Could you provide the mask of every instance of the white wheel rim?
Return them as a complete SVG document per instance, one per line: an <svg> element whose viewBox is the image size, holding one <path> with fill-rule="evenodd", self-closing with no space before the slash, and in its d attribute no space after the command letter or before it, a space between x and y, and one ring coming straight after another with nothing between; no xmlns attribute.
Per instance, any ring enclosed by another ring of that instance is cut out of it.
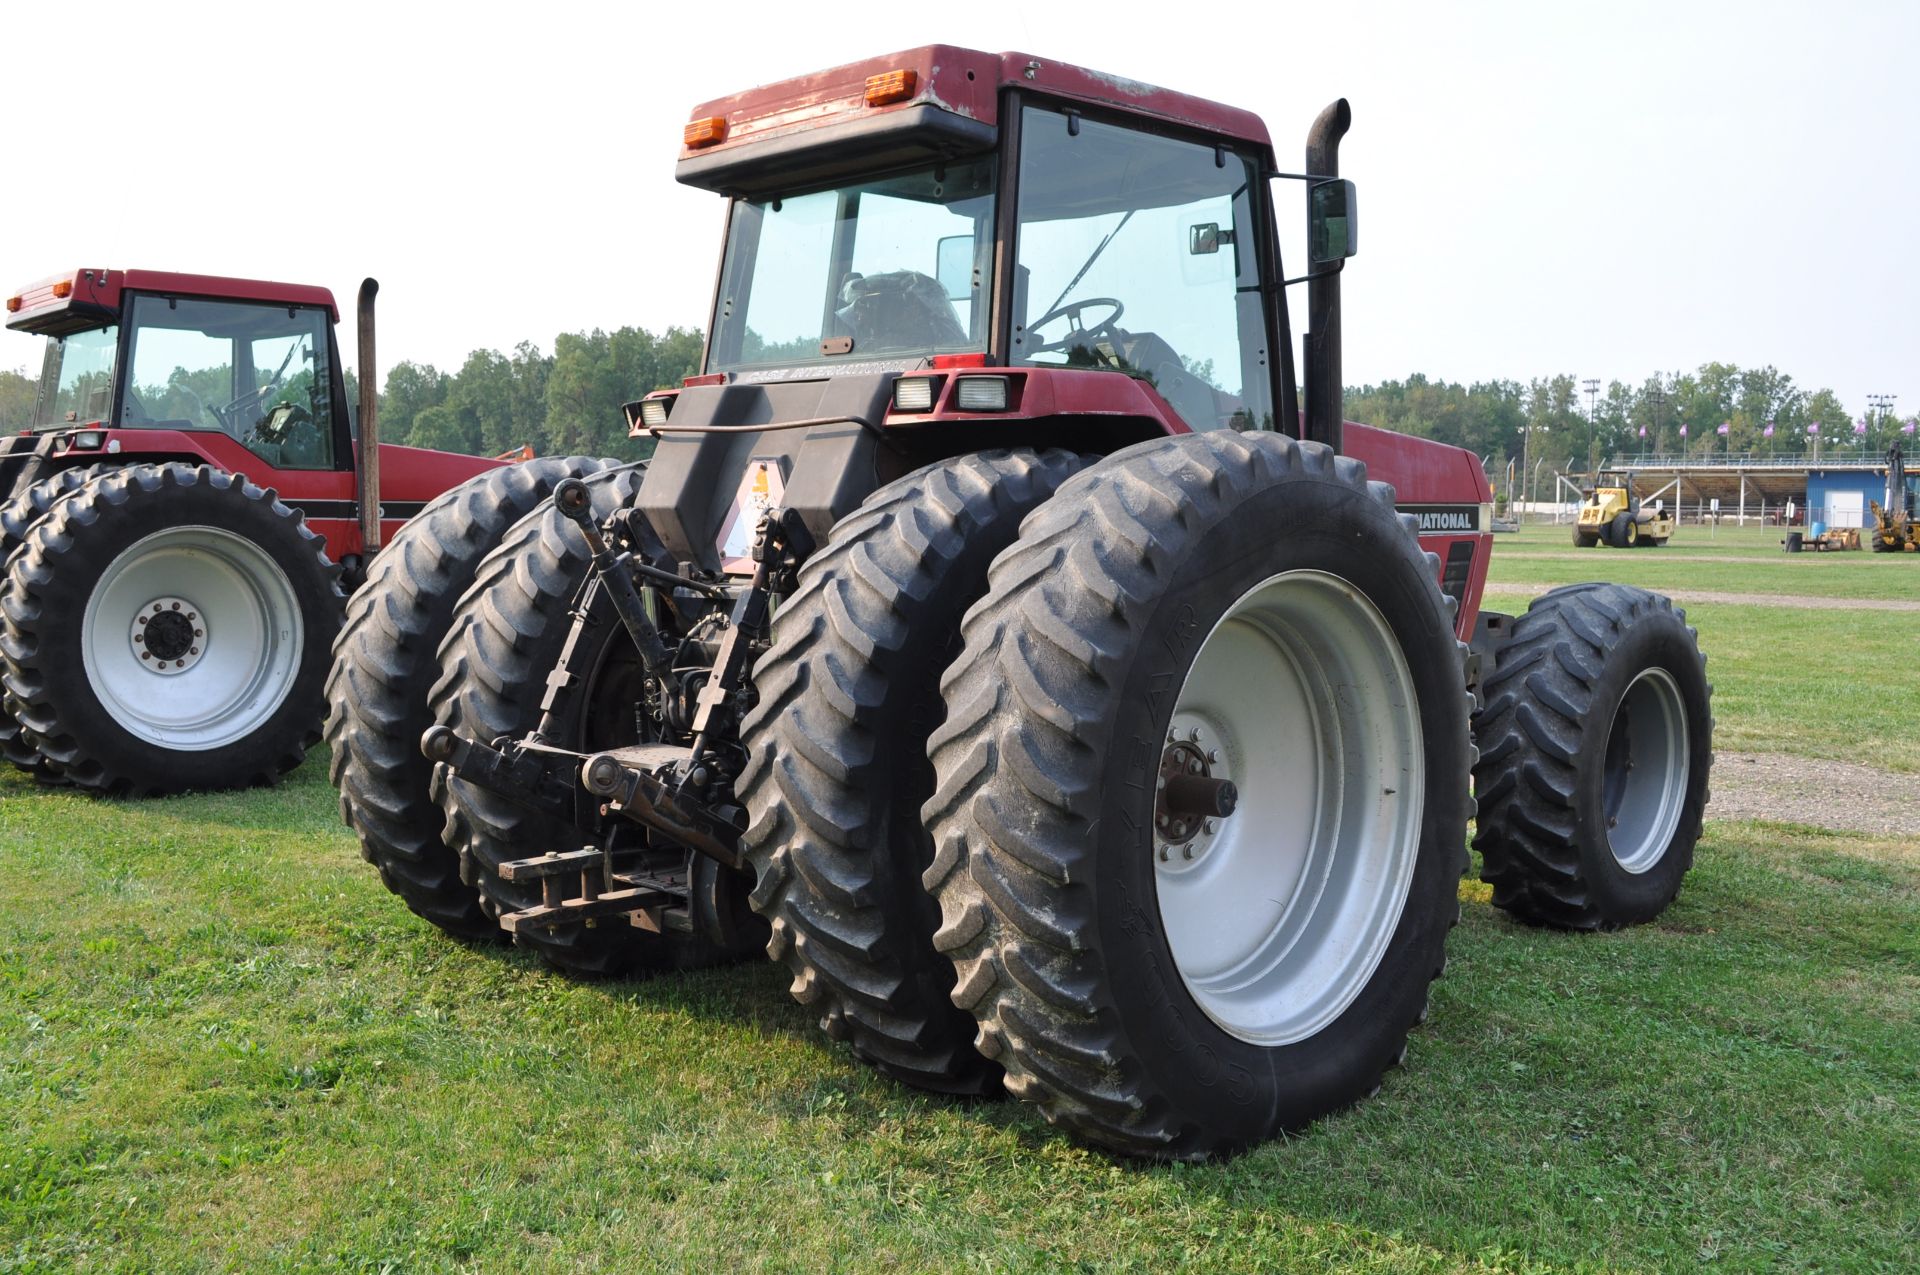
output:
<svg viewBox="0 0 1920 1275"><path fill-rule="evenodd" d="M1158 907L1176 966L1189 993L1212 1021L1240 1040L1267 1046L1295 1043L1319 1033L1352 1004L1378 969L1404 910L1418 856L1424 801L1424 754L1416 689L1399 645L1378 609L1348 582L1321 571L1276 574L1240 596L1205 638L1176 700L1168 747L1184 742L1209 754L1212 777L1231 780L1239 791L1236 811L1181 846L1154 839Z"/></svg>
<svg viewBox="0 0 1920 1275"><path fill-rule="evenodd" d="M1684 809L1690 765L1687 716L1678 683L1667 669L1649 666L1629 684L1609 725L1604 750L1602 797L1609 849L1618 863L1628 873L1643 874L1661 861L1670 845Z"/></svg>
<svg viewBox="0 0 1920 1275"><path fill-rule="evenodd" d="M287 575L262 548L230 532L203 525L157 531L128 548L110 564L89 595L82 621L81 656L90 687L112 719L144 743L181 751L208 751L240 740L268 720L282 705L298 676L304 642L298 602Z"/></svg>

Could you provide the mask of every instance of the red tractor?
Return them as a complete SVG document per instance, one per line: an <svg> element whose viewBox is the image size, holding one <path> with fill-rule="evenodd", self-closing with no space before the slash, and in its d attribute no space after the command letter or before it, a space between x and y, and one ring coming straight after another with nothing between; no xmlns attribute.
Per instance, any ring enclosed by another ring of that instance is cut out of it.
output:
<svg viewBox="0 0 1920 1275"><path fill-rule="evenodd" d="M7 327L49 338L32 427L0 439L0 688L0 751L22 769L104 791L146 793L226 787L271 780L294 765L318 735L323 685L345 598L384 539L446 491L500 466L493 461L396 446L361 447L375 432L368 406L357 438L334 332L339 313L327 288L150 271L82 270L33 284L7 300ZM372 396L372 280L361 296L361 397Z"/></svg>
<svg viewBox="0 0 1920 1275"><path fill-rule="evenodd" d="M1336 166L1349 108L1337 101L1312 126L1303 175L1283 172L1264 125L1250 113L1045 59L930 46L707 102L686 127L677 177L728 199L729 215L702 373L629 405L631 428L658 441L652 461L569 480L492 548L440 628L349 626L340 643L330 730L344 813L391 887L422 916L467 937L507 932L564 969L601 973L719 960L765 942L828 1033L892 1076L942 1093L1012 1092L1082 1138L1128 1153L1193 1159L1259 1142L1367 1095L1403 1053L1457 918L1471 816L1495 903L1527 922L1591 930L1650 920L1676 896L1699 833L1712 747L1709 690L1694 633L1665 598L1612 584L1557 589L1516 620L1479 608L1491 545L1488 481L1472 453L1342 421L1339 274L1357 244L1356 195ZM1286 182L1306 183L1308 324L1297 378L1275 211ZM388 760L414 739L435 770L402 774ZM388 688L439 678L417 712ZM383 587L407 604L422 586L397 577Z"/></svg>

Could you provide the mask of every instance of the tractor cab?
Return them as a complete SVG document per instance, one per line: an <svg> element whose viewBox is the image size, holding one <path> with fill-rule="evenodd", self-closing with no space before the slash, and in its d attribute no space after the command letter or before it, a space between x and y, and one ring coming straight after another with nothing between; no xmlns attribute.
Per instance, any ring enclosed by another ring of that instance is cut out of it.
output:
<svg viewBox="0 0 1920 1275"><path fill-rule="evenodd" d="M81 444L112 430L162 430L224 434L273 469L332 470L346 442L347 420L333 331L334 305L325 289L130 271L84 271L28 288L9 302L9 328L47 334L47 343L32 429L37 432L74 430Z"/></svg>
<svg viewBox="0 0 1920 1275"><path fill-rule="evenodd" d="M1060 384L1045 373L1098 370L1132 380L1133 390L1092 391L1104 415L1138 415L1147 433L1276 427L1295 407L1269 182L1279 175L1266 129L1255 116L1226 106L1025 56L933 46L702 104L686 129L678 179L732 197L705 373L746 384L885 372L903 376L894 407L907 412L1019 412L1022 389ZM1352 249L1352 188L1331 178L1316 182L1318 260L1332 271ZM1016 373L924 380L906 375L918 370L990 368Z"/></svg>

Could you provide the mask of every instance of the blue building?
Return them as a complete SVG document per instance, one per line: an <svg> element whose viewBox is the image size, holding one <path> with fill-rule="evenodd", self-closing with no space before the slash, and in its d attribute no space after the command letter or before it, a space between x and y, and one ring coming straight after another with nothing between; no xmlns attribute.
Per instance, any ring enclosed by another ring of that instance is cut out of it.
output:
<svg viewBox="0 0 1920 1275"><path fill-rule="evenodd" d="M1813 469L1807 472L1805 522L1817 522L1836 528L1856 528L1866 525L1870 501L1883 501L1885 493L1886 475L1885 466L1872 471ZM1920 493L1920 474L1909 471L1906 481L1909 492Z"/></svg>

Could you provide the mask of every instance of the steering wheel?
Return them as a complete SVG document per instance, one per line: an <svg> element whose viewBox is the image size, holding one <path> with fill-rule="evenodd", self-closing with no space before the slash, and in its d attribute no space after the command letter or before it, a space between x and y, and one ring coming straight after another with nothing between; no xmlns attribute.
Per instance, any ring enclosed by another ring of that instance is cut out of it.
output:
<svg viewBox="0 0 1920 1275"><path fill-rule="evenodd" d="M1116 333L1118 320L1124 313L1124 303L1112 297L1088 297L1058 305L1026 326L1030 336L1058 319L1067 318L1072 331L1054 342L1043 341L1029 351L1029 355L1064 348L1072 345L1092 342L1102 336L1113 337ZM1083 326L1079 318L1084 310L1096 306L1110 307L1112 311L1091 327Z"/></svg>

